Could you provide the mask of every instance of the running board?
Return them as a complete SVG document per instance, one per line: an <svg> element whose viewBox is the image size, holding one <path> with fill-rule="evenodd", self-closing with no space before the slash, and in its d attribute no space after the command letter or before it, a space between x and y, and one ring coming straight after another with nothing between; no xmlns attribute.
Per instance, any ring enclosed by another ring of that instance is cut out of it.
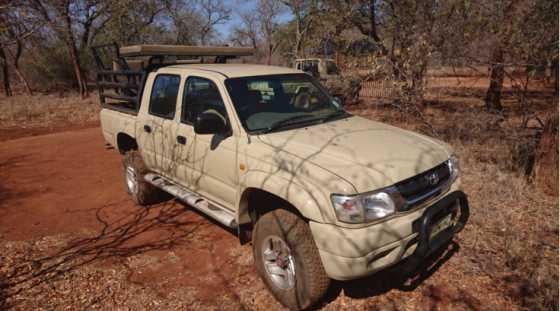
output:
<svg viewBox="0 0 560 311"><path fill-rule="evenodd" d="M226 226L235 229L237 226L235 215L228 211L211 203L194 193L188 190L183 187L172 182L159 175L151 173L149 173L144 176L145 180L156 187L161 189L167 192L200 211Z"/></svg>

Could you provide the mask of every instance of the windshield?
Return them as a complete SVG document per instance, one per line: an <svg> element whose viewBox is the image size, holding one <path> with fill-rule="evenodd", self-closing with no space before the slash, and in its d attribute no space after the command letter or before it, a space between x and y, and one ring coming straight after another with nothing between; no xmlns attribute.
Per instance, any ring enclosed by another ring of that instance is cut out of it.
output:
<svg viewBox="0 0 560 311"><path fill-rule="evenodd" d="M290 74L288 75L276 75L236 78L227 79L225 83L242 124L248 132L267 132L283 128L305 126L314 122L330 120L333 116L345 114L340 105L336 102L307 74Z"/></svg>

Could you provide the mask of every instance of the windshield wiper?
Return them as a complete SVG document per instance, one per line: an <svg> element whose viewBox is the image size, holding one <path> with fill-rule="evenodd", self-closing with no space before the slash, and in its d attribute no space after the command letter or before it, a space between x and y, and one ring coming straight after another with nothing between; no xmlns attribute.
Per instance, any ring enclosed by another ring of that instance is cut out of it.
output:
<svg viewBox="0 0 560 311"><path fill-rule="evenodd" d="M277 121L268 126L264 132L270 132L287 125L297 120L311 118L313 119L313 116L305 115L294 115L296 116L288 117L288 118Z"/></svg>
<svg viewBox="0 0 560 311"><path fill-rule="evenodd" d="M344 110L338 110L336 111L331 113L322 118L322 121L323 123L343 116L349 116L350 114Z"/></svg>

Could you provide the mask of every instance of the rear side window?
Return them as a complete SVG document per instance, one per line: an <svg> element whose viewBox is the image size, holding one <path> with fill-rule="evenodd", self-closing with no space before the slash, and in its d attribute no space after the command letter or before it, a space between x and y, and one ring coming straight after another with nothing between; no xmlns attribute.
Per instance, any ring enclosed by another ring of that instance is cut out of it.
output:
<svg viewBox="0 0 560 311"><path fill-rule="evenodd" d="M175 114L178 93L180 82L180 76L174 75L158 75L155 79L150 98L149 113L153 115L168 119L173 119Z"/></svg>
<svg viewBox="0 0 560 311"><path fill-rule="evenodd" d="M196 118L200 113L207 112L217 114L227 123L227 115L225 106L217 86L211 81L207 79L198 77L189 77L186 82L185 87L183 102L181 121L189 124L193 124Z"/></svg>

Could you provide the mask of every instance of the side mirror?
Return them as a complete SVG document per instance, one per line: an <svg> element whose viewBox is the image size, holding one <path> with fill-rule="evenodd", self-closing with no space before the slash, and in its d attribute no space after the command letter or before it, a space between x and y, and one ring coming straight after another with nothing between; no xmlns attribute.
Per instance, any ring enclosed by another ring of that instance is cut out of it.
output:
<svg viewBox="0 0 560 311"><path fill-rule="evenodd" d="M215 113L205 112L198 115L194 123L194 130L196 134L217 134L226 133L228 130L227 126L222 117Z"/></svg>

